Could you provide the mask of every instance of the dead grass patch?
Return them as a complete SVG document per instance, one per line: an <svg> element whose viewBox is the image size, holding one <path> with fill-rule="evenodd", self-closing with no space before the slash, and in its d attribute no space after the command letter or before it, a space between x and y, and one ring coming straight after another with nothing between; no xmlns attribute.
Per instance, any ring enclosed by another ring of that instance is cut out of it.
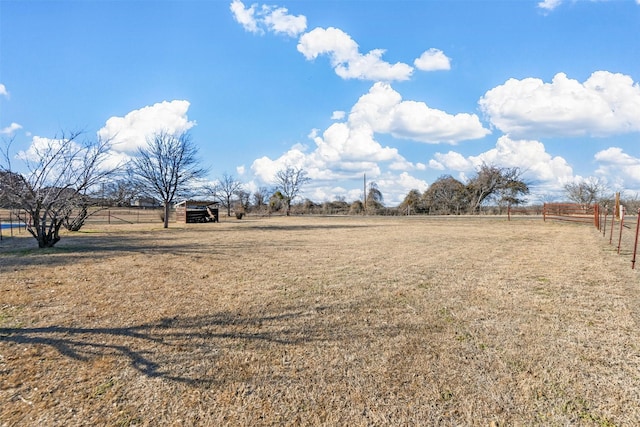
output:
<svg viewBox="0 0 640 427"><path fill-rule="evenodd" d="M175 225L166 231L154 225L107 225L64 237L58 247L44 251L29 249L36 242L25 236L3 241L0 247L0 420L3 425L282 425L636 425L640 423L639 281L626 259L611 254L602 236L588 226L493 218L249 218L212 224Z"/></svg>

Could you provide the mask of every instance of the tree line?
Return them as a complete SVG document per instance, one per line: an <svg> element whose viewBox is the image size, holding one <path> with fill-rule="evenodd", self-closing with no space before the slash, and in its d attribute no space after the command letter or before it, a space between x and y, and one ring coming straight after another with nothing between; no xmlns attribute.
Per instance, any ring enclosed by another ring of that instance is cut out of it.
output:
<svg viewBox="0 0 640 427"><path fill-rule="evenodd" d="M12 157L12 139L5 140L0 157L0 207L21 210L28 230L37 241L40 248L52 247L59 241L61 227L74 232L80 230L89 216L99 211L100 207L131 206L135 199L152 199L162 206L164 227L168 227L170 210L175 202L193 197L215 199L226 211L227 215L250 213L267 214L282 212L286 215L312 213L318 214L385 215L414 214L448 215L477 214L488 205L502 209L523 204L530 190L528 183L523 180L521 169L482 164L465 183L449 175L441 176L423 192L411 190L397 207L385 207L383 195L374 181L365 188L363 198L349 203L343 199L320 203L300 198L303 188L311 180L304 169L288 166L275 172L273 188L261 187L252 192L247 191L244 185L232 175L225 173L212 185L205 180L208 170L200 165L197 148L188 132L174 134L166 131L152 135L144 146L139 148L131 160L122 164L114 164L110 155L111 141L83 139L81 132L68 133L53 139L43 139L28 150ZM587 205L599 200L606 188L598 180L565 185L565 191L570 200ZM15 158L22 163L23 169L14 169L12 162Z"/></svg>
<svg viewBox="0 0 640 427"><path fill-rule="evenodd" d="M0 207L17 210L28 231L37 241L40 248L53 247L60 239L60 231L63 227L71 231L79 231L89 216L99 211L95 207L126 206L136 199L150 199L162 206L164 227L168 227L170 210L175 202L195 196L216 198L226 208L229 216L234 203L238 209L248 209L250 198L238 181L226 174L213 186L204 180L208 170L200 165L197 148L188 132L174 133L163 131L152 135L127 163L114 164L110 155L111 141L86 139L81 132L64 133L53 139L42 138L25 151L13 152L14 138L4 139L0 159ZM287 167L276 173L274 179L276 186L268 202L270 206L277 204L284 207L288 216L291 212L292 203L309 179L305 171L299 168ZM266 201L266 189L264 194L254 194L254 200ZM18 160L22 167L15 168L13 160Z"/></svg>

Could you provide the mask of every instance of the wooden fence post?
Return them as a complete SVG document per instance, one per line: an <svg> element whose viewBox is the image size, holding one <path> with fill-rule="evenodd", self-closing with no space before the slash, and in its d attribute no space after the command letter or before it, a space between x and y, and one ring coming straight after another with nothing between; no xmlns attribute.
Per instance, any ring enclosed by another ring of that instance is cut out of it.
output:
<svg viewBox="0 0 640 427"><path fill-rule="evenodd" d="M620 254L621 246L621 242L622 234L624 223L625 210L624 205L621 209L620 216L620 223L619 240L617 249L618 255Z"/></svg>

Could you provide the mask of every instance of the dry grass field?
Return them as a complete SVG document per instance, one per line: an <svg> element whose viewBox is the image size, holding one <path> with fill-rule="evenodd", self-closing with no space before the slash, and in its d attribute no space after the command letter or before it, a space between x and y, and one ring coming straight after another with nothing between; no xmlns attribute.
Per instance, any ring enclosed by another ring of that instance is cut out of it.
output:
<svg viewBox="0 0 640 427"><path fill-rule="evenodd" d="M166 231L158 224L90 226L80 233L66 234L54 249L38 250L27 233L0 242L0 426L172 425L239 426L283 425L374 426L453 425L640 426L640 275L593 227L535 219L473 218L385 218L341 217L249 218L238 221L224 218L220 224L173 225Z"/></svg>

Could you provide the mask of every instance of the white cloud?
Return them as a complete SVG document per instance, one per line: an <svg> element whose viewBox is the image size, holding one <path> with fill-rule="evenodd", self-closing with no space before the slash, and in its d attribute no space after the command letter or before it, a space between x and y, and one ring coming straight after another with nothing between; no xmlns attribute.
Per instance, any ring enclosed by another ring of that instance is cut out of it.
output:
<svg viewBox="0 0 640 427"><path fill-rule="evenodd" d="M5 85L1 83L0 84L0 96L4 96L8 98L9 96L9 94L7 90Z"/></svg>
<svg viewBox="0 0 640 427"><path fill-rule="evenodd" d="M231 3L230 8L235 20L242 25L245 30L253 33L262 34L267 30L277 34L285 34L291 37L295 37L306 30L306 17L302 15L290 15L287 9L282 7L275 7L264 5L260 8L255 4L247 8L240 0L235 0Z"/></svg>
<svg viewBox="0 0 640 427"><path fill-rule="evenodd" d="M475 114L463 113L452 115L440 110L430 108L424 102L412 101L403 101L401 95L397 92L387 83L375 83L366 94L361 97L351 110L349 121L355 123L368 123L374 131L395 136L395 137L409 139L427 143L439 143L444 142L454 144L463 140L478 139L487 135L491 132L484 128Z"/></svg>
<svg viewBox="0 0 640 427"><path fill-rule="evenodd" d="M479 165L483 163L490 164L494 164L506 167L518 167L524 172L525 176L534 179L535 181L552 182L562 185L573 177L573 170L564 158L558 156L554 157L547 153L545 147L541 142L534 140L514 140L507 136L503 136L498 139L495 148L483 153L476 157L470 157L474 164Z"/></svg>
<svg viewBox="0 0 640 427"><path fill-rule="evenodd" d="M45 179L49 178L53 180L57 180L68 166L68 160L67 156L51 155L66 145L65 152L71 153L75 153L75 158L72 164L75 169L84 167L82 157L85 155L90 154L82 143L77 143L78 139L71 140L56 138L49 138L37 136L33 136L31 143L26 150L21 150L16 153L16 158L22 160L28 164L32 163L31 167L37 167L43 160L47 160L47 167L49 171L46 175ZM128 154L121 152L111 150L99 156L99 167L105 169L114 169L121 166L131 159Z"/></svg>
<svg viewBox="0 0 640 427"><path fill-rule="evenodd" d="M450 63L450 59L439 49L432 48L422 53L422 55L414 61L414 65L420 70L425 71L450 70L451 66Z"/></svg>
<svg viewBox="0 0 640 427"><path fill-rule="evenodd" d="M307 25L305 16L301 15L296 16L288 14L288 10L285 8L277 8L273 9L265 9L264 23L275 33L283 33L291 37L295 37L306 30Z"/></svg>
<svg viewBox="0 0 640 427"><path fill-rule="evenodd" d="M610 164L621 166L627 166L631 165L636 166L640 166L640 159L632 157L628 154L624 153L622 149L618 147L611 147L597 153L594 157L597 161Z"/></svg>
<svg viewBox="0 0 640 427"><path fill-rule="evenodd" d="M542 9L544 9L548 11L554 10L556 8L561 4L563 0L544 0L539 2L537 6Z"/></svg>
<svg viewBox="0 0 640 427"><path fill-rule="evenodd" d="M250 32L257 33L261 31L258 27L255 15L256 10L256 6L254 5L246 9L242 2L238 0L235 0L231 3L230 8L236 21L242 25L245 30Z"/></svg>
<svg viewBox="0 0 640 427"><path fill-rule="evenodd" d="M428 184L424 180L418 179L412 176L408 172L404 172L399 175L397 182L405 191L404 194L408 193L411 189L416 189L422 192L428 188Z"/></svg>
<svg viewBox="0 0 640 427"><path fill-rule="evenodd" d="M445 166L441 163L433 159L430 159L428 163L428 168L436 170L444 170L445 168Z"/></svg>
<svg viewBox="0 0 640 427"><path fill-rule="evenodd" d="M555 9L561 5L566 0L543 0L539 2L537 6L542 9L546 11L551 11ZM605 1L609 1L607 0L589 0L592 2ZM639 6L640 4L640 0L635 0L635 1ZM578 0L573 0L573 2L580 1Z"/></svg>
<svg viewBox="0 0 640 427"><path fill-rule="evenodd" d="M303 167L306 171L305 152L304 154L305 148L300 145L296 145L289 150L277 159L273 160L265 156L255 160L252 165L251 168L255 175L264 182L270 183L274 182L275 175L278 171L287 167Z"/></svg>
<svg viewBox="0 0 640 427"><path fill-rule="evenodd" d="M277 171L287 166L302 167L312 180L313 194L329 194L334 189L336 180L349 180L357 182L365 172L368 178L377 182L382 192L389 196L388 203L399 204L410 189L424 190L427 186L426 182L412 175L412 171L422 171L428 169L425 163L412 163L402 156L396 148L381 145L376 139L376 133L431 142L445 141L454 143L460 140L485 136L489 131L483 128L476 116L466 115L450 115L444 112L428 108L423 102L403 101L401 95L387 83L375 83L368 93L359 98L352 108L346 120L333 123L323 131L312 129L308 135L316 147L308 147L298 144L276 159L263 157L254 161L250 169L258 179L270 184ZM352 197L358 190L350 190L343 194L333 194L337 196ZM433 160L428 167L444 169L444 165ZM458 155L469 166L467 170L473 170L473 163ZM458 166L447 161L447 167Z"/></svg>
<svg viewBox="0 0 640 427"><path fill-rule="evenodd" d="M184 132L195 126L195 121L189 121L187 114L190 104L187 100L176 100L172 101L165 101L130 112L123 117L112 117L107 120L105 126L98 131L98 136L104 140L111 140L114 151L133 152L147 143L147 138L156 133L164 131L171 133Z"/></svg>
<svg viewBox="0 0 640 427"><path fill-rule="evenodd" d="M595 154L594 158L598 162L599 166L597 173L603 176L617 178L623 188L629 188L633 187L640 191L640 158L634 157L626 153L620 147L611 147Z"/></svg>
<svg viewBox="0 0 640 427"><path fill-rule="evenodd" d="M495 148L489 150L476 156L465 157L458 152L450 151L444 154L436 153L430 167L441 170L447 169L467 174L474 171L484 163L498 165L502 167L516 167L522 170L525 181L530 181L539 190L554 192L561 191L564 184L573 180L573 170L563 157L549 155L541 142L533 140L514 140L507 136L502 136L497 140Z"/></svg>
<svg viewBox="0 0 640 427"><path fill-rule="evenodd" d="M36 161L40 160L42 154L48 151L57 149L62 146L63 140L46 138L37 136L34 136L30 145L27 150L20 150L16 155L17 158L28 162Z"/></svg>
<svg viewBox="0 0 640 427"><path fill-rule="evenodd" d="M556 74L551 83L544 83L541 79L527 78L522 80L510 79L506 83L488 91L479 101L480 108L497 128L515 137L570 136L607 136L640 131L640 85L627 75L611 73L606 71L596 71L583 83L568 78L564 73Z"/></svg>
<svg viewBox="0 0 640 427"><path fill-rule="evenodd" d="M383 204L390 207L399 205L410 191L415 189L422 193L429 187L426 181L417 178L406 172L398 174L387 172L375 177L370 177L367 173L367 179L368 183L375 182L377 187L381 192L383 196ZM358 198L362 198L362 188L358 194Z"/></svg>
<svg viewBox="0 0 640 427"><path fill-rule="evenodd" d="M343 120L346 115L347 114L343 111L334 111L332 114L331 119L334 120Z"/></svg>
<svg viewBox="0 0 640 427"><path fill-rule="evenodd" d="M483 163L497 165L501 167L517 167L522 171L524 180L530 183L533 198L544 199L546 195L562 199L564 195L564 185L571 182L580 182L586 178L573 174L573 169L563 157L550 155L541 142L534 140L515 140L507 136L501 136L497 141L495 147L476 156L466 157L457 152L436 153L429 163L430 169L456 173L464 180L474 172ZM628 154L618 147L611 147L597 153L594 158L598 165L595 175L600 177L602 181L612 185L621 190L640 192L640 158ZM598 179L593 177L587 179Z"/></svg>
<svg viewBox="0 0 640 427"><path fill-rule="evenodd" d="M360 53L357 43L347 34L339 29L331 27L325 29L318 27L300 37L297 48L299 52L303 54L307 60L312 60L323 54L328 55L337 75L344 79L377 80L387 81L400 80L409 80L414 68L402 62L391 64L381 59L384 53L383 49L375 49L364 55Z"/></svg>
<svg viewBox="0 0 640 427"><path fill-rule="evenodd" d="M431 164L434 169L439 169L441 170L448 169L459 172L464 171L473 171L476 166L472 160L465 158L461 153L450 151L444 154L438 152L434 154L435 159L435 163Z"/></svg>
<svg viewBox="0 0 640 427"><path fill-rule="evenodd" d="M312 180L311 191L317 199L321 195L332 195L332 197L320 197L319 200L328 198L333 200L337 197L348 197L355 200L354 191L336 192L335 180L360 180L364 172L371 180L384 174L382 168L393 169L401 164L404 172L420 168L402 157L395 148L385 147L375 140L373 129L366 123L352 123L348 121L333 124L321 133L316 129L312 130L309 135L316 147L311 151L305 146L297 144L274 161L266 156L256 160L251 167L254 174L264 182L271 183L276 172L286 166L302 167ZM388 182L393 174L388 172ZM405 177L405 182L410 180Z"/></svg>
<svg viewBox="0 0 640 427"><path fill-rule="evenodd" d="M13 135L17 130L22 129L22 127L19 123L12 122L9 126L4 128L0 129L0 134L3 135Z"/></svg>
<svg viewBox="0 0 640 427"><path fill-rule="evenodd" d="M127 153L111 150L107 152L102 165L106 169L115 169L121 167L131 161L133 157Z"/></svg>
<svg viewBox="0 0 640 427"><path fill-rule="evenodd" d="M380 49L374 49L364 54L359 52L358 44L345 32L337 28L316 28L309 32L305 33L307 26L306 16L300 15L290 15L286 8L266 5L259 6L254 4L247 8L241 0L233 0L230 5L230 9L236 21L242 25L245 30L258 34L263 34L267 31L295 37L301 34L297 47L298 51L304 55L307 60L312 60L321 55L327 55L336 74L344 79L354 79L378 81L385 81L408 80L414 71L413 67L405 63L399 62L391 64L381 59L386 50ZM450 69L449 60L440 50L431 49L416 60L416 65L424 70Z"/></svg>

